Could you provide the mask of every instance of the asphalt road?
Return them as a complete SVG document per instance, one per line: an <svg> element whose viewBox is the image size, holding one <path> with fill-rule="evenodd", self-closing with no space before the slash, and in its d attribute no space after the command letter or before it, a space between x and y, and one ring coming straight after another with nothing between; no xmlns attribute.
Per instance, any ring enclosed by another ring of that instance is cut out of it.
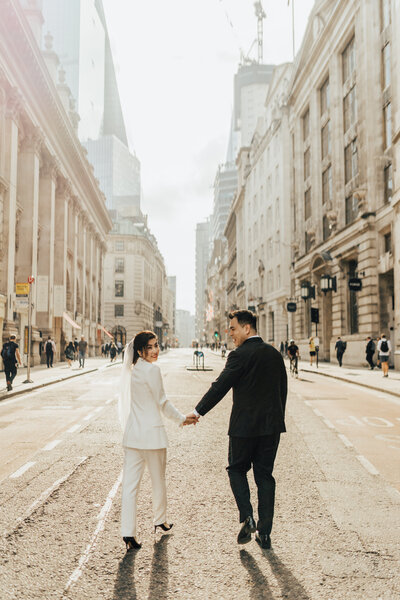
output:
<svg viewBox="0 0 400 600"><path fill-rule="evenodd" d="M287 423L289 432L283 436L276 463L277 499L272 551L262 551L254 541L244 547L237 547L238 518L225 471L227 450L226 431L231 402L230 395L196 426L179 429L169 421L168 482L170 518L175 524L172 534L155 538L152 532L151 493L147 472L143 478L139 506L139 526L143 549L126 555L119 535L120 483L122 460L121 437L116 412L119 365L0 403L0 526L3 533L0 543L0 600L103 599L202 599L391 600L400 596L399 460L399 407L395 400L351 385L308 374L290 382ZM210 353L205 357L213 372L195 372L184 369L191 361L190 350L175 350L159 359L168 396L184 412L190 411L224 364L221 358Z"/></svg>

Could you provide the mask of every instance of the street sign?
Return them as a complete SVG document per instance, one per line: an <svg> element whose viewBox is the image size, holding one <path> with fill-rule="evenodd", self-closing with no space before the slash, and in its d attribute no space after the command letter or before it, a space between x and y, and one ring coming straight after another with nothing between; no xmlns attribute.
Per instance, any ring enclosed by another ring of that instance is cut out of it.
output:
<svg viewBox="0 0 400 600"><path fill-rule="evenodd" d="M34 283L35 280L33 276L29 276L28 279L28 283L30 284Z"/></svg>
<svg viewBox="0 0 400 600"><path fill-rule="evenodd" d="M351 291L361 291L362 287L362 280L358 278L350 278L348 282L348 286Z"/></svg>
<svg viewBox="0 0 400 600"><path fill-rule="evenodd" d="M297 303L295 302L288 302L286 307L288 312L296 312L297 308Z"/></svg>
<svg viewBox="0 0 400 600"><path fill-rule="evenodd" d="M163 326L163 322L161 321L156 321L155 323L155 327L160 328Z"/></svg>
<svg viewBox="0 0 400 600"><path fill-rule="evenodd" d="M29 292L29 283L16 283L16 295L19 296L19 295L24 296L28 296Z"/></svg>
<svg viewBox="0 0 400 600"><path fill-rule="evenodd" d="M15 306L17 310L17 311L23 309L28 309L29 304L29 300L28 296L16 296L15 301Z"/></svg>
<svg viewBox="0 0 400 600"><path fill-rule="evenodd" d="M317 308L313 308L313 307L309 310L311 310L311 322L314 323L319 323L319 309Z"/></svg>

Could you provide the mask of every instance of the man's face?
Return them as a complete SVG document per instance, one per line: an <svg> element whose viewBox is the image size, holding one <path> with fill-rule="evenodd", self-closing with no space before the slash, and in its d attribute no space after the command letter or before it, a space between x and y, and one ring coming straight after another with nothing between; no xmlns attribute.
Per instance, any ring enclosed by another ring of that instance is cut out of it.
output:
<svg viewBox="0 0 400 600"><path fill-rule="evenodd" d="M235 346L238 347L249 337L251 329L249 324L240 325L236 317L230 320L229 334L232 339Z"/></svg>

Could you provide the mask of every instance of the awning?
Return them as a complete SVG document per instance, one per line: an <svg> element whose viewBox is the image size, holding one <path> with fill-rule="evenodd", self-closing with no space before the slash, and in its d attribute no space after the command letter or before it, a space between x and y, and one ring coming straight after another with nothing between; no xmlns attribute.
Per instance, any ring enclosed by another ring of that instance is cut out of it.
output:
<svg viewBox="0 0 400 600"><path fill-rule="evenodd" d="M73 328L77 329L81 329L81 327L74 321L73 320L66 312L63 312L63 317Z"/></svg>
<svg viewBox="0 0 400 600"><path fill-rule="evenodd" d="M106 327L101 326L101 329L112 339L114 339L113 335L108 332L105 328Z"/></svg>

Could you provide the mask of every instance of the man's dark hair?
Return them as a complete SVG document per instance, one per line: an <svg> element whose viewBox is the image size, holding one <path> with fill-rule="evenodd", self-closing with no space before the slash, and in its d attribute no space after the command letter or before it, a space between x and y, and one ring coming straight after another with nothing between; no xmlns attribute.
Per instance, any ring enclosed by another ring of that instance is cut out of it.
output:
<svg viewBox="0 0 400 600"><path fill-rule="evenodd" d="M253 330L257 331L257 320L255 315L250 310L240 309L230 312L228 316L231 320L236 317L240 325L243 326L246 324L249 324Z"/></svg>
<svg viewBox="0 0 400 600"><path fill-rule="evenodd" d="M15 340L16 338L17 337L13 334L11 335L10 335L9 339L11 340Z"/></svg>

